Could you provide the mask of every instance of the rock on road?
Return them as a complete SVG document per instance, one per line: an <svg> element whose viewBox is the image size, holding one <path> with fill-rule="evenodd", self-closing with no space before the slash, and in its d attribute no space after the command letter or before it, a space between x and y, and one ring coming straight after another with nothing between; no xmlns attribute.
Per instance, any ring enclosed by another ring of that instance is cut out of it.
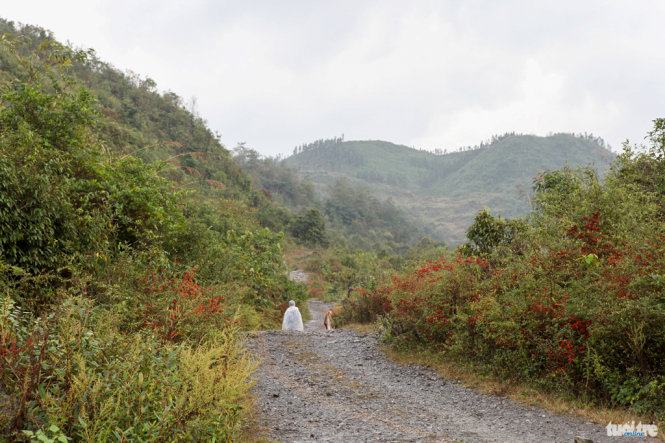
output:
<svg viewBox="0 0 665 443"><path fill-rule="evenodd" d="M388 360L381 351L376 337L342 329L326 332L322 325L324 312L329 306L321 302L311 301L309 305L312 318L306 325L304 333L273 331L261 331L250 338L248 346L261 362L255 375L256 383L254 390L257 402L259 426L269 438L278 441L333 441L338 442L375 441L405 441L534 442L573 442L576 436L583 436L597 442L635 441L635 438L608 437L604 426L586 422L579 418L556 415L541 409L520 404L506 398L479 393L453 381L440 378L433 370L414 365L401 365Z"/></svg>

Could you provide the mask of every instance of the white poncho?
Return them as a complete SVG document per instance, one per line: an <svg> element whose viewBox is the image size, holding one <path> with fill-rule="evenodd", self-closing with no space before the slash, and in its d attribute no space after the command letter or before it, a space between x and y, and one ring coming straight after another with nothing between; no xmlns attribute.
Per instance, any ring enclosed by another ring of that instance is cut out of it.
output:
<svg viewBox="0 0 665 443"><path fill-rule="evenodd" d="M284 314L282 326L282 330L289 331L303 331L304 328L301 315L299 309L295 306L295 302L293 300L289 302L289 306Z"/></svg>

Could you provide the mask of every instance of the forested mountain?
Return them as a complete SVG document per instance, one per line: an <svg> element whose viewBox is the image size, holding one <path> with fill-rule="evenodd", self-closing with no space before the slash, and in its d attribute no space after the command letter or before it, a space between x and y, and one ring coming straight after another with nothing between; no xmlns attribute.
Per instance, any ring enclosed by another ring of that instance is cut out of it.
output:
<svg viewBox="0 0 665 443"><path fill-rule="evenodd" d="M529 201L533 180L543 172L564 167L591 166L601 173L605 172L614 156L606 147L602 140L592 136L578 136L570 134L557 134L545 137L529 135L508 134L494 138L486 144L450 153L438 154L381 141L344 141L340 138L320 141L296 148L293 155L284 160L285 164L295 169L321 189L341 178L348 179L353 185L370 187L379 198L392 198L396 205L408 211L428 223L438 235L449 241L458 242L462 240L466 229L477 211L486 207L499 214L510 217L526 214L530 207Z"/></svg>
<svg viewBox="0 0 665 443"><path fill-rule="evenodd" d="M388 252L403 252L422 238L432 234L416 219L397 207L390 199L378 199L368 187L353 184L345 177L325 185L322 192L317 192L312 182L303 178L292 168L279 159L264 157L254 150L241 145L234 150L235 159L242 169L251 177L256 188L263 190L266 197L276 205L287 209L287 212L272 208L259 214L260 220L267 226L279 224L287 229L295 227L294 219L287 213L303 214L313 210L321 214L325 221L328 239L338 245L343 245L348 248Z"/></svg>
<svg viewBox="0 0 665 443"><path fill-rule="evenodd" d="M176 94L158 92L152 80L121 72L96 58L93 53L61 45L45 30L0 20L0 411L0 440L18 441L117 440L132 441L199 440L239 440L248 408L251 364L237 338L237 330L276 326L287 299L304 299L304 289L288 280L283 248L284 233L264 227L259 216L275 207L236 163L202 119L187 111ZM311 236L308 223L300 223L302 233Z"/></svg>

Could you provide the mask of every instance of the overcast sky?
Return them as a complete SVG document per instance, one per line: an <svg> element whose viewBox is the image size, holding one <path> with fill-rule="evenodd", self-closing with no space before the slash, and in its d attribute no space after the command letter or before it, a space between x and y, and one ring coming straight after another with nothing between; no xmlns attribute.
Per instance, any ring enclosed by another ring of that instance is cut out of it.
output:
<svg viewBox="0 0 665 443"><path fill-rule="evenodd" d="M265 154L289 153L296 144L344 134L346 139L379 139L429 149L474 145L494 134L510 131L541 134L552 132L591 132L604 138L617 150L623 140L641 141L655 117L665 117L665 0L448 1L278 0L269 1L169 0L3 0L0 15L7 19L52 29L58 39L96 50L101 59L154 79L161 90L172 90L187 100L196 97L199 112L230 148L241 140Z"/></svg>

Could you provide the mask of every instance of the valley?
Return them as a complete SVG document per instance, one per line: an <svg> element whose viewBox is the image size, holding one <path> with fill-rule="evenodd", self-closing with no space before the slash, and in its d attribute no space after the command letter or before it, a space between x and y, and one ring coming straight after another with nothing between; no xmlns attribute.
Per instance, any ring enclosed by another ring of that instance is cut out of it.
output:
<svg viewBox="0 0 665 443"><path fill-rule="evenodd" d="M241 141L231 148L197 110L195 98L185 99L149 77L115 67L90 50L59 42L50 30L0 17L0 441L34 442L103 441L571 441L578 436L608 442L607 422L643 422L652 431L665 424L665 118L653 117L641 143L627 143L619 154L594 134L555 133L541 136L510 132L453 152L417 149L379 140L322 139L296 147L289 157L270 154L273 142L254 148ZM276 97L250 77L247 107L231 107L234 118L223 122L261 135L265 124L291 114L250 100L258 90L263 101ZM294 303L302 310L306 331L298 334L279 330L285 310ZM201 62L184 63L175 44L172 74L193 66L181 84L191 85ZM281 121L290 140L311 133L303 122ZM241 60L269 57L262 51L231 50ZM534 394L527 405L506 394L513 388ZM464 380L489 380L497 389L488 393ZM330 308L335 331L322 331L322 317ZM381 113L368 113L362 124L370 128ZM627 119L621 130L632 131L635 122ZM214 77L214 92L227 84Z"/></svg>

